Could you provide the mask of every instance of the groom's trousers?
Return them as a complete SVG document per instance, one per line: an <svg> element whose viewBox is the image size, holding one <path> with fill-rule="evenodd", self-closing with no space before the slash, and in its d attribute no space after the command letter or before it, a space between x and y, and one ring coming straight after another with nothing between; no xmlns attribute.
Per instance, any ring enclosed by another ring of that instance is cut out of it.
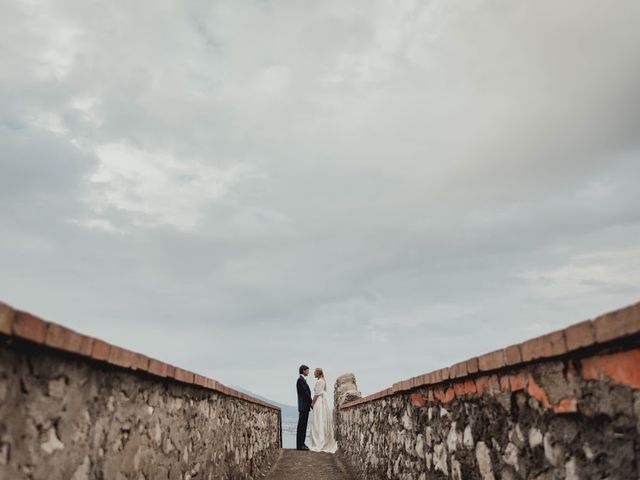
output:
<svg viewBox="0 0 640 480"><path fill-rule="evenodd" d="M309 410L305 411L299 411L299 417L297 429L296 446L299 449L303 447L305 443L309 414Z"/></svg>

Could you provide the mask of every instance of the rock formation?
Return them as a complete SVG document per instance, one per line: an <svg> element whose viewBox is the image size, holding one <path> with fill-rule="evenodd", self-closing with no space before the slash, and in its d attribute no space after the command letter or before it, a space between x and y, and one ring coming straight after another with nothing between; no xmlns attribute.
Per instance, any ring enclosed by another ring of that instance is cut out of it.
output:
<svg viewBox="0 0 640 480"><path fill-rule="evenodd" d="M334 406L337 408L343 404L357 399L362 398L362 394L357 388L355 376L353 373L347 373L338 377L335 383L334 392Z"/></svg>

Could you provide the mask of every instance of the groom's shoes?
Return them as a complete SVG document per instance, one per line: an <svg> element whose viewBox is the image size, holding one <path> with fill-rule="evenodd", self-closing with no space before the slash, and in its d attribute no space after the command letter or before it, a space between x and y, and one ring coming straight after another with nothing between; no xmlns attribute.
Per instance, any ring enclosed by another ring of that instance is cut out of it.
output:
<svg viewBox="0 0 640 480"><path fill-rule="evenodd" d="M301 447L296 449L299 450L303 451L307 451L310 449L305 445L304 445Z"/></svg>

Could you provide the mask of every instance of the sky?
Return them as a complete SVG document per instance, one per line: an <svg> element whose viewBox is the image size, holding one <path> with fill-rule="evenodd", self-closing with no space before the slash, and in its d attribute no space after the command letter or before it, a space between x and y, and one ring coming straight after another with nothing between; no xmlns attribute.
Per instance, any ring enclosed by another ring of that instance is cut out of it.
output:
<svg viewBox="0 0 640 480"><path fill-rule="evenodd" d="M405 379L640 301L640 2L588 0L271 1L11 0L3 3L0 26L0 300L83 332L288 404L294 404L298 364L324 367L330 386L340 373L355 372L361 392L368 394Z"/></svg>

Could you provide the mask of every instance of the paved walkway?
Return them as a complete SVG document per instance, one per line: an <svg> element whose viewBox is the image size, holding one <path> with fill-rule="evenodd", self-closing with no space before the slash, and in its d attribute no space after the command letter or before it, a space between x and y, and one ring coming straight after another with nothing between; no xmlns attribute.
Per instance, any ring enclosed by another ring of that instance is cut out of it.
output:
<svg viewBox="0 0 640 480"><path fill-rule="evenodd" d="M283 449L279 457L271 471L267 477L267 480L353 480L336 455L321 453Z"/></svg>

